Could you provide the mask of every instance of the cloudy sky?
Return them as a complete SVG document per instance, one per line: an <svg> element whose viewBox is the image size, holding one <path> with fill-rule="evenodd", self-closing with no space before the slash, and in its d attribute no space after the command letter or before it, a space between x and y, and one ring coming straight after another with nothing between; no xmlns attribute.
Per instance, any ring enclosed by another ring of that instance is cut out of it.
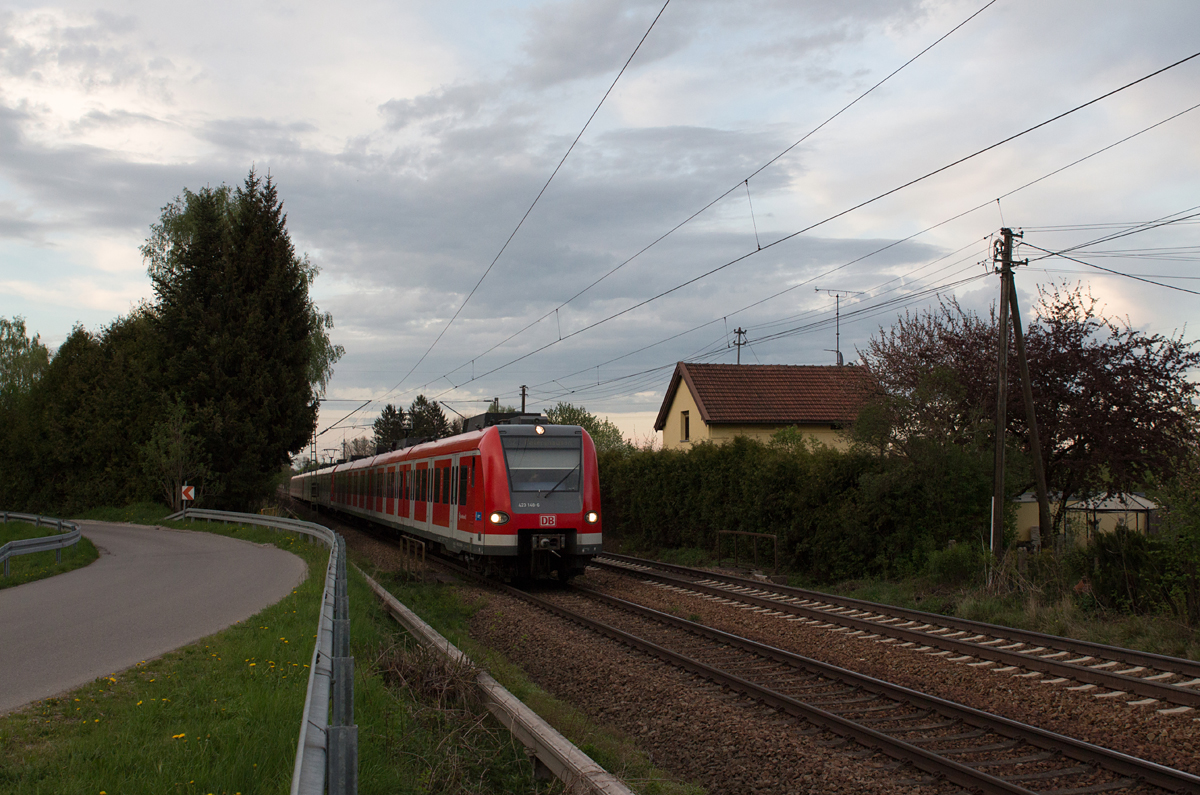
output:
<svg viewBox="0 0 1200 795"><path fill-rule="evenodd" d="M295 245L321 268L313 296L335 319L334 339L346 347L322 410L322 429L371 397L406 405L421 392L470 416L492 397L518 404L520 384L529 385L531 410L566 400L613 419L633 438L647 435L676 360L735 361L734 329L747 330L743 363L833 363L835 292L841 292L841 348L846 358L899 313L952 295L969 307L986 311L998 288L988 269L990 237L1003 225L1025 229L1025 241L1050 251L1079 246L1137 223L1191 215L1200 201L1200 79L1199 57L892 194L888 192L1200 51L1200 3L1061 0L671 1L520 229L512 234L662 7L662 0L570 0L563 2L164 3L143 1L39 3L11 0L0 13L0 315L19 315L53 347L78 323L96 331L153 294L138 249L162 207L184 189L241 181L252 167L276 180ZM1189 323L1200 295L1114 275L1025 248L1017 282L1026 315L1041 283L1084 281L1112 314L1148 331L1197 337ZM1078 260L1199 292L1197 225L1185 221L1075 250ZM320 438L321 449L363 432L381 404L374 404Z"/></svg>

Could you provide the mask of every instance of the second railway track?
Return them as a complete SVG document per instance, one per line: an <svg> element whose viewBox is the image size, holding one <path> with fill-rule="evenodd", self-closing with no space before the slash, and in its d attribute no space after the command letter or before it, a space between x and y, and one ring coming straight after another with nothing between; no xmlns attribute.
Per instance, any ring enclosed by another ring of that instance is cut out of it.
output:
<svg viewBox="0 0 1200 795"><path fill-rule="evenodd" d="M1054 793L1058 795L1128 791L1200 793L1200 778L1196 776L904 688L621 600L586 588L577 587L568 592L538 596L509 589L511 593L538 606L807 723L849 739L933 776L973 791L992 793Z"/></svg>
<svg viewBox="0 0 1200 795"><path fill-rule="evenodd" d="M1046 677L1043 681L1056 684L1080 683L1075 688L1108 698L1130 698L1125 704L1156 707L1168 714L1185 714L1200 707L1200 662L1141 652L840 597L617 555L606 555L592 564L611 571L641 578L703 598L724 599L779 613L782 618L806 621L863 635L891 639L898 644L923 651L940 650L957 656L956 661L999 666L993 670L1019 676Z"/></svg>

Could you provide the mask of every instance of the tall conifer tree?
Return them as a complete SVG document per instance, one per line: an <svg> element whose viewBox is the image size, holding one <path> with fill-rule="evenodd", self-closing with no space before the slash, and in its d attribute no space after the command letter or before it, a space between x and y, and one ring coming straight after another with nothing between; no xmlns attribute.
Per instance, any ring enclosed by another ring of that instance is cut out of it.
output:
<svg viewBox="0 0 1200 795"><path fill-rule="evenodd" d="M305 446L315 427L318 397L342 351L328 340L331 318L318 312L307 292L317 270L304 258L297 257L286 228L286 219L272 179L261 180L252 170L241 187L189 191L167 208L143 250L159 301L156 318L164 346L164 387L187 405L215 482L206 485L216 504L231 508L245 508L266 493L271 477Z"/></svg>

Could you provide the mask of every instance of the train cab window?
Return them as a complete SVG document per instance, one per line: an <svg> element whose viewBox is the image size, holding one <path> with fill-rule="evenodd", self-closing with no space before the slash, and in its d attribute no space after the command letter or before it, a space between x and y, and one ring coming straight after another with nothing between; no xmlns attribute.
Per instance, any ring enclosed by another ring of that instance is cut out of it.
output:
<svg viewBox="0 0 1200 795"><path fill-rule="evenodd" d="M514 492L579 492L582 445L580 436L503 436L503 445L511 487Z"/></svg>

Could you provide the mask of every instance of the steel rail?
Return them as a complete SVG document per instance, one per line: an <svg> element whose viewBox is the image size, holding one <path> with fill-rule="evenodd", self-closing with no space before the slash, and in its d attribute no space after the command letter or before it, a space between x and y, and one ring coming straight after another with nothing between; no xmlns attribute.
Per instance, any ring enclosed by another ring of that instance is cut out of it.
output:
<svg viewBox="0 0 1200 795"><path fill-rule="evenodd" d="M923 646L932 646L983 660L1017 666L1029 670L1131 693L1136 695L1194 708L1200 707L1200 691L1065 661L1048 659L1035 653L1037 648L1023 652L983 645L917 629L831 612L814 607L762 596L734 591L664 574L630 569L593 560L591 565L628 575L634 574L699 593L734 599L758 606L843 626L871 634L883 635ZM752 581L745 581L739 586L791 596L788 592L764 587ZM944 625L935 614L925 614L929 619L925 626ZM886 614L890 612L886 606L876 604L871 611ZM989 632L993 637L1008 638L1004 632ZM1097 650L1089 659L1099 655ZM1050 647L1039 651L1051 651Z"/></svg>
<svg viewBox="0 0 1200 795"><path fill-rule="evenodd" d="M776 662L802 668L825 678L841 681L896 701L906 702L1037 747L1058 752L1073 759L1094 764L1121 775L1133 777L1169 791L1180 792L1200 792L1200 777L1119 752L1012 720L846 669L671 615L576 584L573 589L599 601L640 616L690 632L724 644L745 650Z"/></svg>
<svg viewBox="0 0 1200 795"><path fill-rule="evenodd" d="M1008 627L878 603L712 572L618 554L605 552L592 562L606 558L693 576L776 592L799 598L819 601L838 606L882 613L924 623L936 623L950 628L1037 645L1041 645L1078 654L1084 654L1176 673L1200 679L1200 662L1186 659Z"/></svg>
<svg viewBox="0 0 1200 795"><path fill-rule="evenodd" d="M490 580L484 580L488 585L637 650L710 681L719 684L778 710L882 752L928 773L945 778L971 791L1009 795L1031 795L1032 791L1009 783L872 729L849 721L839 716L693 659L604 623L589 618L525 592Z"/></svg>

